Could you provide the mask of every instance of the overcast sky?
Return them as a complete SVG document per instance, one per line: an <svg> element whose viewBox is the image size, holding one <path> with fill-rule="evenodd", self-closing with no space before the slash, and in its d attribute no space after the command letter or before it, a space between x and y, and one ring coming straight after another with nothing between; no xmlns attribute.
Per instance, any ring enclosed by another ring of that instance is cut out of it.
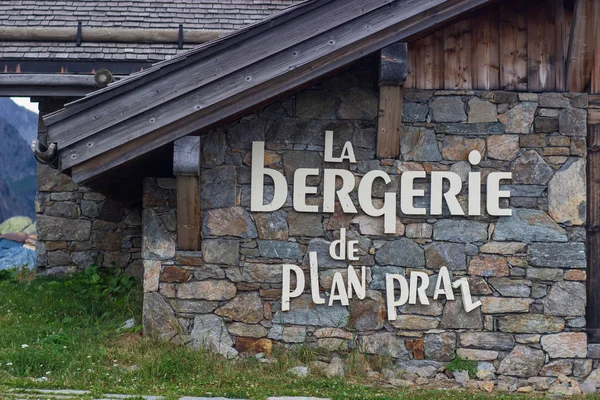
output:
<svg viewBox="0 0 600 400"><path fill-rule="evenodd" d="M17 104L26 108L36 113L38 113L38 103L31 103L30 98L24 97L12 97L11 99Z"/></svg>

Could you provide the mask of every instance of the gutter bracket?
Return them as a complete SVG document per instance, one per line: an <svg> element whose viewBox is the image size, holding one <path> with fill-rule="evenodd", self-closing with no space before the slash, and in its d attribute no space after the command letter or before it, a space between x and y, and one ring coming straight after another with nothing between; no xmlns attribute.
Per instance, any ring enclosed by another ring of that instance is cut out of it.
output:
<svg viewBox="0 0 600 400"><path fill-rule="evenodd" d="M33 139L31 145L31 150L34 156L39 163L50 166L55 169L58 169L58 164L57 143L52 143L48 146L41 143L36 139Z"/></svg>

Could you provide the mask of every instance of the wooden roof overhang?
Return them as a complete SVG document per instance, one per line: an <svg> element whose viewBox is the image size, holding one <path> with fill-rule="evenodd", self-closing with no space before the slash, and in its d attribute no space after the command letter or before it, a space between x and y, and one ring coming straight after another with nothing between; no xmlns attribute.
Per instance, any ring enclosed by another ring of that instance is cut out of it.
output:
<svg viewBox="0 0 600 400"><path fill-rule="evenodd" d="M129 177L115 172L183 136L201 134L285 94L303 87L365 56L393 43L417 36L493 0L308 0L303 3L232 34L200 46L171 60L165 61L93 93L44 118L48 131L48 142L57 144L60 170L70 171L75 182L88 183Z"/></svg>

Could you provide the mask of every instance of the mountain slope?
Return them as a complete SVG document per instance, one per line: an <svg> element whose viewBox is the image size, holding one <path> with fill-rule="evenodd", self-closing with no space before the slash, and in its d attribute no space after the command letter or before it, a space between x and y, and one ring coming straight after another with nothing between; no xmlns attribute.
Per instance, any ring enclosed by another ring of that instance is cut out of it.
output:
<svg viewBox="0 0 600 400"><path fill-rule="evenodd" d="M0 222L14 215L23 215L34 217L34 201L37 188L35 178L37 170L36 161L31 152L27 141L22 137L17 129L5 119L0 118Z"/></svg>
<svg viewBox="0 0 600 400"><path fill-rule="evenodd" d="M33 202L31 199L22 198L14 193L8 183L0 179L0 221L4 221L14 216L27 216L34 217ZM33 197L35 197L35 190L33 193Z"/></svg>
<svg viewBox="0 0 600 400"><path fill-rule="evenodd" d="M17 128L21 136L25 139L28 144L31 143L31 140L37 137L38 123L38 114L18 105L9 98L4 98L0 97L0 118L7 120L12 125Z"/></svg>
<svg viewBox="0 0 600 400"><path fill-rule="evenodd" d="M6 119L0 118L0 178L11 182L15 182L36 174L36 162L27 142L20 134L18 130L13 124L8 122Z"/></svg>

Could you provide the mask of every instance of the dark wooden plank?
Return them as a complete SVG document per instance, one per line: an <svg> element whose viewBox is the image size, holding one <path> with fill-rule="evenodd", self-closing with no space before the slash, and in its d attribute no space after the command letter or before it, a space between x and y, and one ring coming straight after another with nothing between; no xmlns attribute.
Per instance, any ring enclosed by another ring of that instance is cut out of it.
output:
<svg viewBox="0 0 600 400"><path fill-rule="evenodd" d="M566 82L567 90L571 92L582 92L590 89L591 75L593 67L593 63L595 40L596 33L598 26L598 16L600 12L600 1L596 0L576 0L574 10L573 23L571 34L567 63Z"/></svg>
<svg viewBox="0 0 600 400"><path fill-rule="evenodd" d="M444 29L444 87L449 90L472 89L472 46L471 23L471 19L464 19L449 26Z"/></svg>
<svg viewBox="0 0 600 400"><path fill-rule="evenodd" d="M404 87L407 88L416 88L416 57L417 57L416 53L416 49L415 42L410 42L407 46L407 78Z"/></svg>
<svg viewBox="0 0 600 400"><path fill-rule="evenodd" d="M360 40L356 40L311 62L299 66L286 74L282 74L260 84L244 88L235 95L227 95L223 100L195 113L180 117L170 124L165 124L144 134L134 135L122 144L105 147L92 162L87 162L72 170L73 177L78 181L86 181L102 173L137 157L149 151L190 133L207 129L216 124L235 117L248 110L284 94L310 84L320 77L337 70L360 58L364 55L372 53L392 43L403 40L431 28L474 8L488 3L484 0L449 0L440 5L415 14L411 18L406 18L406 4L402 8L403 12L396 15L395 3L390 6L388 15L395 15L393 24L379 31L378 24L368 26L371 33ZM355 32L366 28L364 22L357 27L351 24L347 27ZM133 131L144 128L134 123L131 127ZM122 134L112 136L123 143Z"/></svg>
<svg viewBox="0 0 600 400"><path fill-rule="evenodd" d="M266 84L275 77L284 76L293 77L302 66L309 67L318 60L323 60L323 69L328 69L326 64L334 49L347 51L348 55L340 57L349 63L368 53L354 53L352 49L360 46L360 42L368 43L375 42L387 45L402 39L404 34L409 35L416 33L427 20L439 20L444 14L435 12L436 7L421 12L427 16L419 25L417 17L406 18L406 4L400 2L376 11L299 45L293 51L280 53L203 87L199 90L189 93L148 112L136 116L118 125L84 140L61 152L62 168L69 168L94 156L194 114L202 114L214 104L261 84ZM446 6L450 3L480 3L484 0L445 1L440 7ZM396 22L400 25L405 24L406 28L398 32L391 31ZM459 12L460 7L454 6L447 12ZM425 6L420 2L415 5L417 11ZM300 60L296 53L305 54ZM374 45L373 50L379 50L378 45Z"/></svg>
<svg viewBox="0 0 600 400"><path fill-rule="evenodd" d="M591 76L590 89L590 93L600 93L600 23L595 23L596 27L595 40L593 48L593 55Z"/></svg>
<svg viewBox="0 0 600 400"><path fill-rule="evenodd" d="M288 50L287 54L292 54L295 50L290 48L303 41L322 35L323 31L334 28L385 5L389 0L340 0L329 3L313 12L302 14L289 24L278 26L261 35L255 36L228 50L227 55L206 58L154 81L123 94L113 101L99 104L88 112L79 114L55 123L60 133L54 137L50 131L51 140L58 143L59 148L63 148L87 137L174 99L259 61L283 51ZM298 61L309 54L297 52L291 57ZM46 123L50 128L55 122L55 117L46 118ZM82 130L83 123L87 129Z"/></svg>
<svg viewBox="0 0 600 400"><path fill-rule="evenodd" d="M526 2L520 1L504 1L499 4L499 35L500 57L500 88L504 90L515 91L527 91L527 35Z"/></svg>
<svg viewBox="0 0 600 400"><path fill-rule="evenodd" d="M548 7L546 1L537 0L533 0L528 3L527 22L528 26L527 31L528 65L528 90L534 92L554 91L556 88L556 74L555 63L553 58L556 51L555 23L553 7Z"/></svg>
<svg viewBox="0 0 600 400"><path fill-rule="evenodd" d="M587 123L590 124L594 125L596 124L600 124L600 110L595 108L589 108L588 111Z"/></svg>
<svg viewBox="0 0 600 400"><path fill-rule="evenodd" d="M177 184L177 242L179 250L196 251L200 250L201 238L201 220L199 176L182 176L176 176Z"/></svg>
<svg viewBox="0 0 600 400"><path fill-rule="evenodd" d="M570 39L572 31L573 15L574 11L572 6L568 6L565 2L563 10L563 29L565 34L562 39L563 46L564 66L564 81L565 79L564 87L566 92L567 84L567 71L568 55L570 43Z"/></svg>
<svg viewBox="0 0 600 400"><path fill-rule="evenodd" d="M590 94L588 97L588 107L597 109L600 108L600 95L598 94Z"/></svg>
<svg viewBox="0 0 600 400"><path fill-rule="evenodd" d="M472 48L473 52L472 59L472 83L474 89L488 90L499 89L500 85L499 54L499 30L498 25L499 11L497 6L490 6L472 18L472 36L473 44Z"/></svg>
<svg viewBox="0 0 600 400"><path fill-rule="evenodd" d="M555 22L555 34L554 39L556 44L555 47L554 61L555 65L555 80L556 78L555 89L558 92L564 92L566 89L566 53L564 45L564 38L568 36L568 29L570 29L570 24L565 15L565 9L564 0L550 0L548 6L552 8Z"/></svg>
<svg viewBox="0 0 600 400"><path fill-rule="evenodd" d="M444 31L440 29L420 39L415 42L416 74L416 87L420 89L444 89Z"/></svg>
<svg viewBox="0 0 600 400"><path fill-rule="evenodd" d="M407 43L395 43L382 49L380 54L379 86L393 85L398 85L403 86L407 76Z"/></svg>
<svg viewBox="0 0 600 400"><path fill-rule="evenodd" d="M395 158L399 156L400 152L400 143L402 124L403 87L398 85L386 85L380 86L379 101L378 129L377 134L377 158Z"/></svg>
<svg viewBox="0 0 600 400"><path fill-rule="evenodd" d="M600 125L588 125L587 180L587 275L586 283L587 289L586 329L592 341L597 342L600 340L600 290L597 289L600 287Z"/></svg>

